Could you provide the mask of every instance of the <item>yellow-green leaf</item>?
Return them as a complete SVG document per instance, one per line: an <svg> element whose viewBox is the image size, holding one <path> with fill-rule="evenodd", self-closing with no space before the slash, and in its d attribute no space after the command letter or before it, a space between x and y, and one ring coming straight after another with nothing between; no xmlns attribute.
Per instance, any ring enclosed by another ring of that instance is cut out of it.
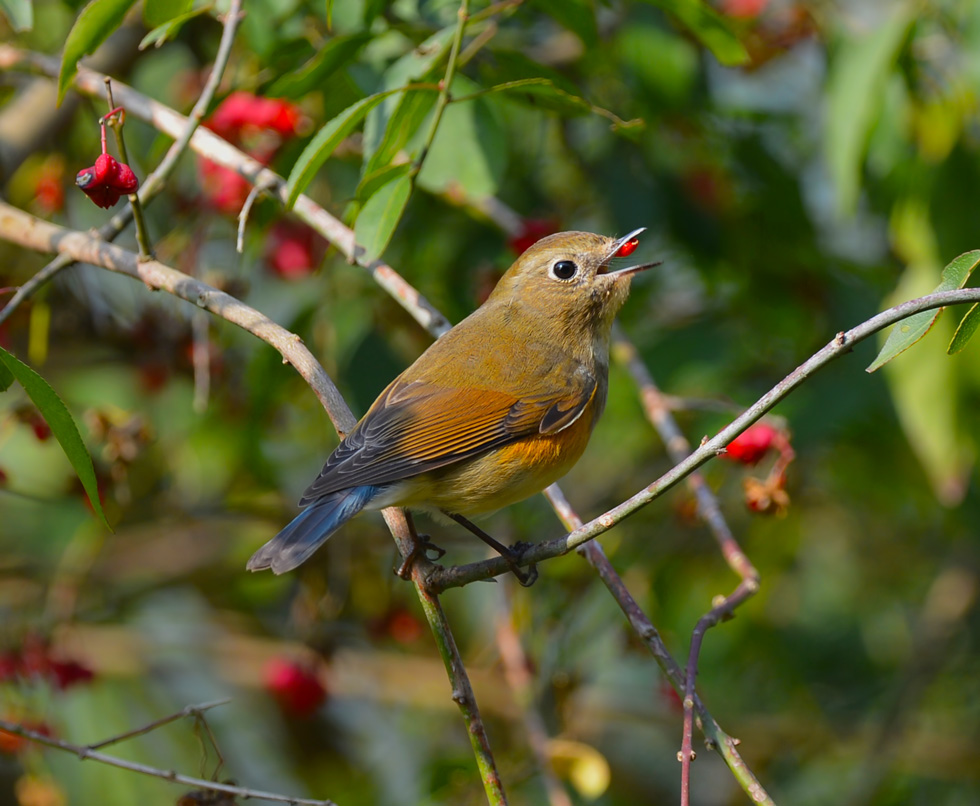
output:
<svg viewBox="0 0 980 806"><path fill-rule="evenodd" d="M980 325L980 302L973 305L963 317L959 323L947 350L948 355L952 355L961 351L965 347Z"/></svg>
<svg viewBox="0 0 980 806"><path fill-rule="evenodd" d="M878 355L865 371L873 372L906 350L926 335L933 325L943 309L939 308L918 313L911 316L895 325ZM980 262L980 250L974 250L957 257L944 268L941 282L931 293L954 290L963 287L969 278L973 270Z"/></svg>
<svg viewBox="0 0 980 806"><path fill-rule="evenodd" d="M405 209L412 190L412 176L405 175L395 179L382 187L365 203L355 225L355 241L358 248L356 257L370 263L382 255L391 239Z"/></svg>
<svg viewBox="0 0 980 806"><path fill-rule="evenodd" d="M108 526L99 498L97 481L92 461L71 415L63 401L46 381L32 369L4 349L0 347L0 364L4 368L0 375L0 388L6 388L4 383L10 376L20 383L51 429L77 474L94 510L104 523Z"/></svg>
<svg viewBox="0 0 980 806"><path fill-rule="evenodd" d="M66 39L58 81L58 104L62 101L67 90L77 72L78 61L86 55L90 54L114 31L119 27L135 0L93 0L82 9Z"/></svg>

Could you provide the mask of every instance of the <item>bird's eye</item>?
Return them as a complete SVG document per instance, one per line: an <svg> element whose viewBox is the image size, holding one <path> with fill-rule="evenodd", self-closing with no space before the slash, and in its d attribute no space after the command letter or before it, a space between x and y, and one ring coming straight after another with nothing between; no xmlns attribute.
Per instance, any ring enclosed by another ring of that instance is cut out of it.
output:
<svg viewBox="0 0 980 806"><path fill-rule="evenodd" d="M574 277L578 271L578 265L570 260L560 260L553 265L551 271L553 276L560 280L568 280Z"/></svg>

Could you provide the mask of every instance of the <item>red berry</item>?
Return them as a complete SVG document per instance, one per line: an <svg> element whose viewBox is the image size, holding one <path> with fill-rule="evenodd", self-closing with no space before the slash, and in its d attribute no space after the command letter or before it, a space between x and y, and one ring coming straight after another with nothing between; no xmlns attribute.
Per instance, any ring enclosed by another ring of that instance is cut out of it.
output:
<svg viewBox="0 0 980 806"><path fill-rule="evenodd" d="M274 272L285 279L298 279L311 274L323 255L323 242L312 229L304 225L289 221L280 221L275 224L269 234L266 252L266 259Z"/></svg>
<svg viewBox="0 0 980 806"><path fill-rule="evenodd" d="M639 244L639 238L633 238L622 245L616 253L615 257L627 257L633 253Z"/></svg>
<svg viewBox="0 0 980 806"><path fill-rule="evenodd" d="M727 446L726 451L722 456L728 459L747 465L753 465L759 462L770 449L779 434L778 430L765 423L756 423L737 437Z"/></svg>
<svg viewBox="0 0 980 806"><path fill-rule="evenodd" d="M314 712L326 701L327 691L320 681L315 671L311 666L280 658L275 658L267 665L265 673L265 685L281 705L285 711L295 716L309 716Z"/></svg>

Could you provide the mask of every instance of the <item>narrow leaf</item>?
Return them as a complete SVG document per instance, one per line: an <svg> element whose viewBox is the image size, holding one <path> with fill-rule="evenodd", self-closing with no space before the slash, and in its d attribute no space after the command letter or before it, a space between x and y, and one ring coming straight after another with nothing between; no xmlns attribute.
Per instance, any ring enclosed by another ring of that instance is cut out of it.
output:
<svg viewBox="0 0 980 806"><path fill-rule="evenodd" d="M399 152L404 148L431 111L435 103L437 93L433 90L406 93L399 99L394 111L387 120L383 137L367 158L363 171L365 177L374 173L391 163Z"/></svg>
<svg viewBox="0 0 980 806"><path fill-rule="evenodd" d="M336 71L353 60L361 49L372 39L372 34L366 30L354 34L332 37L318 53L299 69L276 79L268 89L266 95L270 97L298 98L321 86Z"/></svg>
<svg viewBox="0 0 980 806"><path fill-rule="evenodd" d="M194 0L144 0L143 11L143 18L146 25L152 29L160 26L190 11Z"/></svg>
<svg viewBox="0 0 980 806"><path fill-rule="evenodd" d="M724 18L703 0L646 0L651 4L659 7L674 17L710 51L724 66L735 66L747 63L749 59L748 53L738 38L728 26Z"/></svg>
<svg viewBox="0 0 980 806"><path fill-rule="evenodd" d="M394 90L369 96L348 107L333 119L324 125L299 156L287 180L288 198L286 204L287 209L291 209L299 195L305 190L318 171L340 143L351 133L369 111L390 95L401 90Z"/></svg>
<svg viewBox="0 0 980 806"><path fill-rule="evenodd" d="M873 372L906 350L922 338L931 328L943 309L939 308L918 313L911 316L895 325L878 355L865 371ZM932 293L955 290L964 286L974 269L980 262L980 250L974 250L957 257L944 268L941 282Z"/></svg>
<svg viewBox="0 0 980 806"><path fill-rule="evenodd" d="M413 166L408 162L397 164L389 164L363 177L356 191L356 201L362 204L372 197L381 187L410 172Z"/></svg>
<svg viewBox="0 0 980 806"><path fill-rule="evenodd" d="M14 377L2 362L0 362L0 392L4 391L10 387L14 380Z"/></svg>
<svg viewBox="0 0 980 806"><path fill-rule="evenodd" d="M58 81L58 105L62 101L67 90L77 72L77 63L84 56L93 52L122 22L135 0L91 0L80 13L66 39Z"/></svg>
<svg viewBox="0 0 980 806"><path fill-rule="evenodd" d="M355 239L358 249L364 249L356 255L369 263L381 256L390 241L406 207L412 188L412 178L408 175L404 175L381 187L365 204L355 224Z"/></svg>
<svg viewBox="0 0 980 806"><path fill-rule="evenodd" d="M0 11L6 18L15 32L21 32L33 29L33 5L32 0L0 0Z"/></svg>
<svg viewBox="0 0 980 806"><path fill-rule="evenodd" d="M980 303L975 303L968 311L961 320L955 332L947 350L948 355L952 355L958 353L965 347L980 325Z"/></svg>
<svg viewBox="0 0 980 806"><path fill-rule="evenodd" d="M152 46L159 48L166 42L174 38L188 21L203 14L207 14L211 9L207 6L202 6L172 18L165 23L155 28L145 35L139 44L138 48L141 52Z"/></svg>
<svg viewBox="0 0 980 806"><path fill-rule="evenodd" d="M49 426L75 470L95 511L109 529L99 498L97 480L92 462L73 419L63 401L45 380L32 369L4 349L0 347L0 363L4 366L6 373L14 377L22 386Z"/></svg>

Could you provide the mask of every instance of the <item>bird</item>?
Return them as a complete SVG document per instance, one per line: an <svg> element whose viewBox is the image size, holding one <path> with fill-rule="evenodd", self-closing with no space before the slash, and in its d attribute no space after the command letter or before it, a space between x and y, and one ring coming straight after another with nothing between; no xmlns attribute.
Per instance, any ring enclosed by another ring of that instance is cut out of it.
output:
<svg viewBox="0 0 980 806"><path fill-rule="evenodd" d="M537 571L523 572L518 568L519 550L502 545L468 519L531 497L563 476L580 458L606 403L611 330L616 315L627 299L633 275L660 264L647 262L613 270L612 260L629 256L636 249L641 228L617 238L576 230L545 236L522 253L478 309L436 340L422 355L387 386L327 460L298 503L302 511L249 559L247 570L287 573L307 561L328 538L359 512L395 506L442 512L501 552L522 584L532 584Z"/></svg>

